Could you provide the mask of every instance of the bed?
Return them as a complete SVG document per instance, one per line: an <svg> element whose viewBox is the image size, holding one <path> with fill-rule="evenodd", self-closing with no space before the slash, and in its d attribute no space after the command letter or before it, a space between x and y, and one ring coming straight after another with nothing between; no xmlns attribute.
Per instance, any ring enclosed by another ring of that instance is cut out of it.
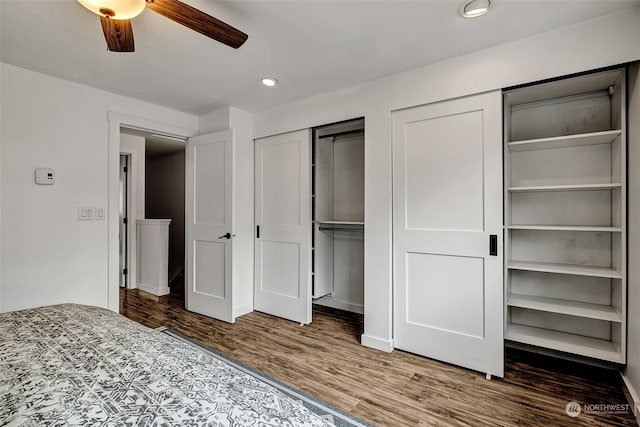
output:
<svg viewBox="0 0 640 427"><path fill-rule="evenodd" d="M149 329L106 309L74 304L63 304L0 314L0 425L17 426L58 425L145 425L280 426L328 426L333 425L268 384L210 355L204 351L160 332Z"/></svg>

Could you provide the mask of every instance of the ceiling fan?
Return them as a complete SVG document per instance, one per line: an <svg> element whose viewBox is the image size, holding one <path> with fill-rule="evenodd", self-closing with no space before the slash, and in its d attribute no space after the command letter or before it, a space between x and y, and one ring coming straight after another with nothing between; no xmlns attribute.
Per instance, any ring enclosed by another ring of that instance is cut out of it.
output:
<svg viewBox="0 0 640 427"><path fill-rule="evenodd" d="M138 15L147 7L171 20L224 44L236 49L240 47L247 40L248 35L237 29L213 17L178 0L77 0L86 8L99 15L108 50L115 52L134 52L134 40L131 19Z"/></svg>

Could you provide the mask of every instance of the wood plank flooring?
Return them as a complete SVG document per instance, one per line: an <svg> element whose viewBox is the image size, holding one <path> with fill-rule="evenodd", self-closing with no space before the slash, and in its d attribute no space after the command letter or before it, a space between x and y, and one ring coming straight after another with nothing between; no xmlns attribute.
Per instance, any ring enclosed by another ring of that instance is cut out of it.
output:
<svg viewBox="0 0 640 427"><path fill-rule="evenodd" d="M571 401L587 404L627 404L619 375L616 371L584 365L507 348L505 379L486 380L483 374L397 350L387 353L361 346L359 340L363 325L362 316L314 305L313 323L305 326L257 312L240 317L233 325L185 311L183 298L179 295L155 297L137 290L120 291L120 313L151 328L165 326L229 356L268 375L336 406L376 425L385 426L575 426L636 426L635 418L628 410L621 414L584 412L574 419L565 414L565 405Z"/></svg>

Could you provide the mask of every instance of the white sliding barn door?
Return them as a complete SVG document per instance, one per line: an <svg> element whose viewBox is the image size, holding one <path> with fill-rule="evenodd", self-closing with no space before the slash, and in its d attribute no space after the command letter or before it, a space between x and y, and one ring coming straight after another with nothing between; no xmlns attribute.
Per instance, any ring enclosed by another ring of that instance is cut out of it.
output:
<svg viewBox="0 0 640 427"><path fill-rule="evenodd" d="M394 302L394 344L397 348L501 377L504 369L503 336L502 174L501 97L500 91L393 112L393 134ZM495 236L495 256L490 255L491 234Z"/></svg>
<svg viewBox="0 0 640 427"><path fill-rule="evenodd" d="M256 228L255 251L255 280L254 309L260 311L304 324L311 323L311 181L310 166L311 162L310 147L311 142L310 129L255 140L255 214Z"/></svg>
<svg viewBox="0 0 640 427"><path fill-rule="evenodd" d="M187 176L186 215L187 220L186 243L187 250L186 269L187 282L186 303L187 309L204 315L228 322L234 322L232 307L232 297L233 201L233 184L234 140L232 131L224 131L189 138L186 154L187 159L186 172Z"/></svg>

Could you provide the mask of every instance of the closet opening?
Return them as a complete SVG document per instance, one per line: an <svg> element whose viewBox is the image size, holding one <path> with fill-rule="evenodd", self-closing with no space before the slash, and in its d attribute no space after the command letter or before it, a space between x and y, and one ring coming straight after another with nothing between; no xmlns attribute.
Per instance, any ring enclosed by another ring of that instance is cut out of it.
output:
<svg viewBox="0 0 640 427"><path fill-rule="evenodd" d="M312 240L312 301L314 305L328 307L363 314L364 304L364 231L365 227L364 204L364 118L313 128L312 136L312 219L313 223Z"/></svg>

